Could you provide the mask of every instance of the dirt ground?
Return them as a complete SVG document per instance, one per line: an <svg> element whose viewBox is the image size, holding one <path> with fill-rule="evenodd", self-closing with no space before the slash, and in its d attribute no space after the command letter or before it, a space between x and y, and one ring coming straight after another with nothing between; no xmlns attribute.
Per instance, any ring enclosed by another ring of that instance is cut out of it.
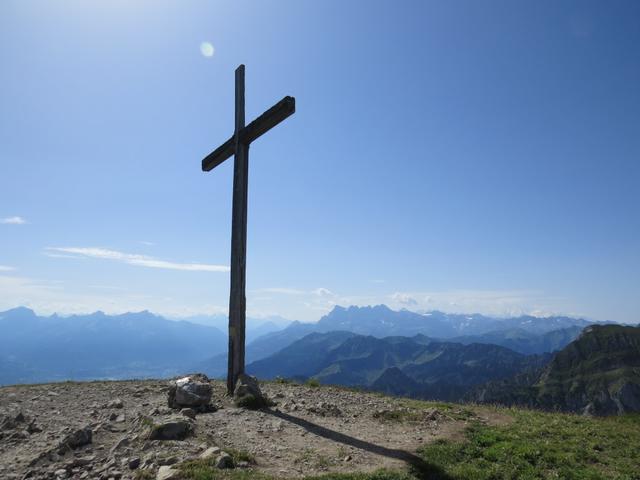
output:
<svg viewBox="0 0 640 480"><path fill-rule="evenodd" d="M458 438L472 419L493 423L503 423L506 419L487 410L437 405L331 387L312 387L294 384L267 383L262 385L263 392L277 404L269 409L254 411L237 408L225 394L223 382L213 382L215 412L198 414L194 421L167 407L168 381L128 381L113 382L65 383L0 388L0 458L0 478L10 480L28 478L41 479L134 479L137 470L148 470L154 475L162 465L173 465L196 458L211 446L243 452L252 460L246 468L252 468L282 477L291 477L328 472L371 471L382 467L400 468L417 459L414 453L419 446L439 438ZM183 440L149 440L149 426L174 418L187 419L193 426L193 433ZM61 452L59 448L65 437L83 428L92 429L91 443Z"/></svg>

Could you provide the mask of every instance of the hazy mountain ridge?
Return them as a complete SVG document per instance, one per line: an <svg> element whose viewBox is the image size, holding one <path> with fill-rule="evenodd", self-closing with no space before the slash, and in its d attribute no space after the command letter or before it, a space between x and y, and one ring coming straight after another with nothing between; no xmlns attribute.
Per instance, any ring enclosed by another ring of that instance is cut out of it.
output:
<svg viewBox="0 0 640 480"><path fill-rule="evenodd" d="M319 333L315 332L306 336L268 358L259 360L248 365L246 371L261 378L268 379L278 376L300 379L312 377L323 383L369 388L392 394L443 400L458 400L472 387L491 380L509 377L533 365L538 366L547 362L551 356L526 356L497 345L475 344L465 345L458 343L434 341L422 335L411 338L405 337L393 337L379 338L354 334L350 332L335 332Z"/></svg>
<svg viewBox="0 0 640 480"><path fill-rule="evenodd" d="M0 328L4 334L0 340L0 383L33 382L70 379L127 378L165 377L180 371L201 371L220 378L226 374L227 350L227 333L213 327L184 321L171 321L148 312L130 313L112 316L99 312L88 315L42 317L23 307L0 313ZM247 343L247 364L267 358L282 351L309 334L335 332L345 341L357 335L371 338L356 341L372 347L381 338L386 339L375 368L362 366L372 359L357 359L352 348L340 358L336 342L324 347L317 345L299 358L298 363L307 369L292 374L304 377L318 375L325 380L337 383L373 385L385 370L401 364L403 369L408 361L392 351L419 349L434 342L479 343L507 346L524 353L536 353L563 346L587 321L565 317L496 319L479 315L446 314L441 312L417 313L405 310L394 311L383 305L369 307L338 307L315 323L292 322L282 329L258 336L255 329L261 320L247 319L247 338L258 337ZM411 375L421 376L419 382L429 382L430 391L435 391L439 381L413 367ZM227 320L221 316L199 318L200 323L215 322L224 326ZM309 371L313 358L326 363L321 371ZM262 324L269 330L274 327L265 318ZM457 383L448 379L442 391ZM290 350L279 357L286 364ZM556 326L567 327L557 332L548 332ZM321 356L332 352L338 356L330 359ZM287 323L284 319L275 318L274 322ZM457 370L464 371L464 365L457 365ZM393 375L393 370L378 383ZM266 371L270 376L276 368Z"/></svg>
<svg viewBox="0 0 640 480"><path fill-rule="evenodd" d="M356 334L381 338L393 336L412 337L416 335L424 335L430 338L469 344L474 343L497 344L525 354L540 354L553 351L563 347L576 337L581 329L594 323L587 320L563 316L551 317L524 316L508 318L496 318L480 315L449 314L437 311L422 313L418 313L405 310L395 311L383 305L360 307L356 306L346 307L336 306L332 311L314 323L293 322L281 330L268 333L247 343L245 360L249 363L266 358L311 333L325 333L333 331L348 331ZM194 369L201 370L215 378L226 374L226 356L222 354L207 359L194 365Z"/></svg>
<svg viewBox="0 0 640 480"><path fill-rule="evenodd" d="M146 311L112 316L99 312L87 315L41 317L29 309L22 307L0 313L0 384L74 379L123 378L162 376L172 375L214 351L225 351L227 343L227 335L214 328L185 322L170 321Z"/></svg>
<svg viewBox="0 0 640 480"><path fill-rule="evenodd" d="M560 350L577 338L584 328L578 325L551 331L540 334L529 332L521 328L494 331L479 335L473 335L454 337L450 341L466 344L477 343L500 345L520 353L527 354L535 354L555 351Z"/></svg>

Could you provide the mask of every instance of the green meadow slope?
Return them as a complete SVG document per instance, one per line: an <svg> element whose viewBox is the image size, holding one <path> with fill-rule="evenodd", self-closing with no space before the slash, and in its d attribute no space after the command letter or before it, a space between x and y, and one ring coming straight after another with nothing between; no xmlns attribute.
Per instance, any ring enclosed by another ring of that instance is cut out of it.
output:
<svg viewBox="0 0 640 480"><path fill-rule="evenodd" d="M539 370L526 370L512 378L490 382L479 387L466 398L476 402L516 405L539 408L551 411L563 411L601 415L609 415L640 411L640 328L620 325L595 325L586 328L577 339L555 354L547 366Z"/></svg>

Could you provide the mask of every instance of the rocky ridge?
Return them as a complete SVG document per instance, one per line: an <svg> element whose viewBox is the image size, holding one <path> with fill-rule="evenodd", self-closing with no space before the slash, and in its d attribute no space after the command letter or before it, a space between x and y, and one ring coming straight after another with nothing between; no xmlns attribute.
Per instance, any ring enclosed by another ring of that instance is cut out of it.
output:
<svg viewBox="0 0 640 480"><path fill-rule="evenodd" d="M408 401L331 387L315 388L303 385L271 383L262 385L263 392L276 405L258 410L240 408L227 396L223 382L211 381L211 405L208 409L169 408L167 398L171 387L168 381L145 381L70 383L0 387L0 478L8 480L31 479L63 480L67 479L124 480L142 477L168 480L176 476L184 462L204 459L212 466L254 469L285 478L334 471L369 471L381 468L403 468L407 460L397 452L409 454L426 442L459 434L468 420L465 415L456 420L454 410L447 413ZM404 417L411 421L388 421Z"/></svg>

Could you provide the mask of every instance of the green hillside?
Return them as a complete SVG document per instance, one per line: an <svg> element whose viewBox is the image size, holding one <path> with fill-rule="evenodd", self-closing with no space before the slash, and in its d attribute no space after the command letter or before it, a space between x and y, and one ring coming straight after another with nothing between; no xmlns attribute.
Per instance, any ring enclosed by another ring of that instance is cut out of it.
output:
<svg viewBox="0 0 640 480"><path fill-rule="evenodd" d="M527 371L509 379L491 382L476 389L468 398L473 401L533 407L554 410L603 415L640 411L640 328L616 325L595 325L586 328L578 338L556 354L549 364L539 371Z"/></svg>

